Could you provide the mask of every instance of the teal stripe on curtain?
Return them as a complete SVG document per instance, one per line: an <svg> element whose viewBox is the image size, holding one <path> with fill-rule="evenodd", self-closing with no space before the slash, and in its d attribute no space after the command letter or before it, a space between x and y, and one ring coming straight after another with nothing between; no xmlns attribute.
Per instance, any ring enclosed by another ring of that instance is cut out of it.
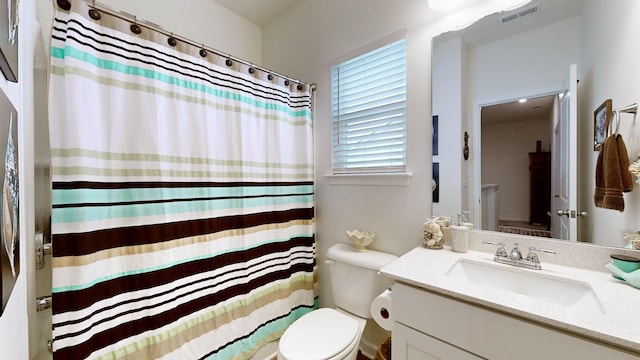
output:
<svg viewBox="0 0 640 360"><path fill-rule="evenodd" d="M293 321L318 306L314 290L316 265L312 136L311 89L285 86L282 79L267 81L263 73L251 75L215 65L210 59L195 57L115 29L110 18L97 23L85 18L87 4L74 1L72 12L57 11L52 32L49 129L52 158L52 228L53 340L54 358L127 359L248 359L263 345L278 338Z"/></svg>
<svg viewBox="0 0 640 360"><path fill-rule="evenodd" d="M51 56L63 59L67 57L73 58L87 64L92 64L95 68L113 71L128 75L143 77L168 84L205 93L219 98L228 99L248 104L252 106L272 110L283 112L291 116L304 116L311 112L307 109L296 111L287 106L283 106L277 103L265 102L238 92L233 92L196 82L183 79L152 70L142 68L135 66L130 66L113 61L105 60L93 55L70 46L63 48L51 47Z"/></svg>
<svg viewBox="0 0 640 360"><path fill-rule="evenodd" d="M52 196L52 202L54 206L70 204L75 204L82 203L85 199L90 198L97 203L110 203L144 201L151 201L165 199L221 198L228 197L266 196L281 195L308 194L313 192L313 186L307 185L299 186L273 186L269 187L261 186L248 187L244 186L238 187L217 187L207 188L203 187L185 188L147 188L125 189L90 189L62 190L54 190Z"/></svg>
<svg viewBox="0 0 640 360"><path fill-rule="evenodd" d="M267 208L271 206L285 205L294 206L300 204L308 205L313 203L313 195L296 196L234 199L202 201L198 200L182 201L170 201L153 204L135 204L106 206L99 204L73 208L54 208L52 212L52 218L55 223L81 222L133 217L137 217L185 213L194 212L207 212L232 209Z"/></svg>

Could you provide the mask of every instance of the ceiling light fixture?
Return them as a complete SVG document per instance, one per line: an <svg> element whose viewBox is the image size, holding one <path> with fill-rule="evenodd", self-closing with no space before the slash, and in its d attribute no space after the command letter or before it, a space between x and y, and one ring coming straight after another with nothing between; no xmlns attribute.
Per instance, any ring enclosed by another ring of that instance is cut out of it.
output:
<svg viewBox="0 0 640 360"><path fill-rule="evenodd" d="M530 0L513 0L513 3L501 10L504 11L509 11L514 10L521 7L530 2L532 1Z"/></svg>
<svg viewBox="0 0 640 360"><path fill-rule="evenodd" d="M452 10L459 7L464 1L465 0L429 0L428 5L432 10L437 11L447 11Z"/></svg>
<svg viewBox="0 0 640 360"><path fill-rule="evenodd" d="M520 102L518 103L523 103L527 102L527 99L526 98L523 98L518 100Z"/></svg>

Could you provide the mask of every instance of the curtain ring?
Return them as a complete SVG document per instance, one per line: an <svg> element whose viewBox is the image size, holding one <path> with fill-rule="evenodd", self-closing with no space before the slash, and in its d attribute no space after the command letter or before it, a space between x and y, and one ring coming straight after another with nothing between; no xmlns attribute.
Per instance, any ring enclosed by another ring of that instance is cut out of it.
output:
<svg viewBox="0 0 640 360"><path fill-rule="evenodd" d="M173 47L175 47L177 45L177 41L174 37L172 32L167 40L168 44Z"/></svg>
<svg viewBox="0 0 640 360"><path fill-rule="evenodd" d="M199 55L202 57L206 57L208 54L205 48L204 47L204 43L203 45L202 43L201 48L199 51Z"/></svg>
<svg viewBox="0 0 640 360"><path fill-rule="evenodd" d="M231 66L233 65L233 61L230 59L226 59L225 63L227 66Z"/></svg>
<svg viewBox="0 0 640 360"><path fill-rule="evenodd" d="M101 15L99 11L95 9L95 0L93 0L92 3L92 9L89 10L88 13L90 17L94 20L99 20L101 19Z"/></svg>
<svg viewBox="0 0 640 360"><path fill-rule="evenodd" d="M135 34L140 34L142 30L141 29L139 25L137 23L137 17L134 16L134 25L133 23L130 27L130 30Z"/></svg>
<svg viewBox="0 0 640 360"><path fill-rule="evenodd" d="M62 9L67 11L71 9L71 3L67 0L57 0L57 5Z"/></svg>

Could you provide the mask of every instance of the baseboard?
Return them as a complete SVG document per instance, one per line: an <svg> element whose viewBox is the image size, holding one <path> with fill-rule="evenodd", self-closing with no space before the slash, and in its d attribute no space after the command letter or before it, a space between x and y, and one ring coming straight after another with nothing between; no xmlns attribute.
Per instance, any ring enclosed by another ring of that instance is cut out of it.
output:
<svg viewBox="0 0 640 360"><path fill-rule="evenodd" d="M527 223L529 222L529 218L528 217L524 218L518 217L499 217L498 221L511 222L520 222Z"/></svg>

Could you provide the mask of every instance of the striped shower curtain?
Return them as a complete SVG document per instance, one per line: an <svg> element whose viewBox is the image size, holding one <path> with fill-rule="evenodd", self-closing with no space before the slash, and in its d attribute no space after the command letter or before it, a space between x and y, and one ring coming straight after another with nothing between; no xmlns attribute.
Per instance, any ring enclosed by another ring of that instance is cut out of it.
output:
<svg viewBox="0 0 640 360"><path fill-rule="evenodd" d="M52 163L53 329L54 359L199 359L246 359L265 343L278 338L289 324L315 307L314 286L315 255L311 93L309 86L286 86L283 78L270 79L262 72L249 73L247 65L225 65L225 59L209 54L203 58L197 49L181 42L175 47L166 46L167 36L144 28L141 35L131 33L127 22L103 14L99 21L90 20L83 1L75 1L71 11L58 10L53 24L50 71L50 136Z"/></svg>

